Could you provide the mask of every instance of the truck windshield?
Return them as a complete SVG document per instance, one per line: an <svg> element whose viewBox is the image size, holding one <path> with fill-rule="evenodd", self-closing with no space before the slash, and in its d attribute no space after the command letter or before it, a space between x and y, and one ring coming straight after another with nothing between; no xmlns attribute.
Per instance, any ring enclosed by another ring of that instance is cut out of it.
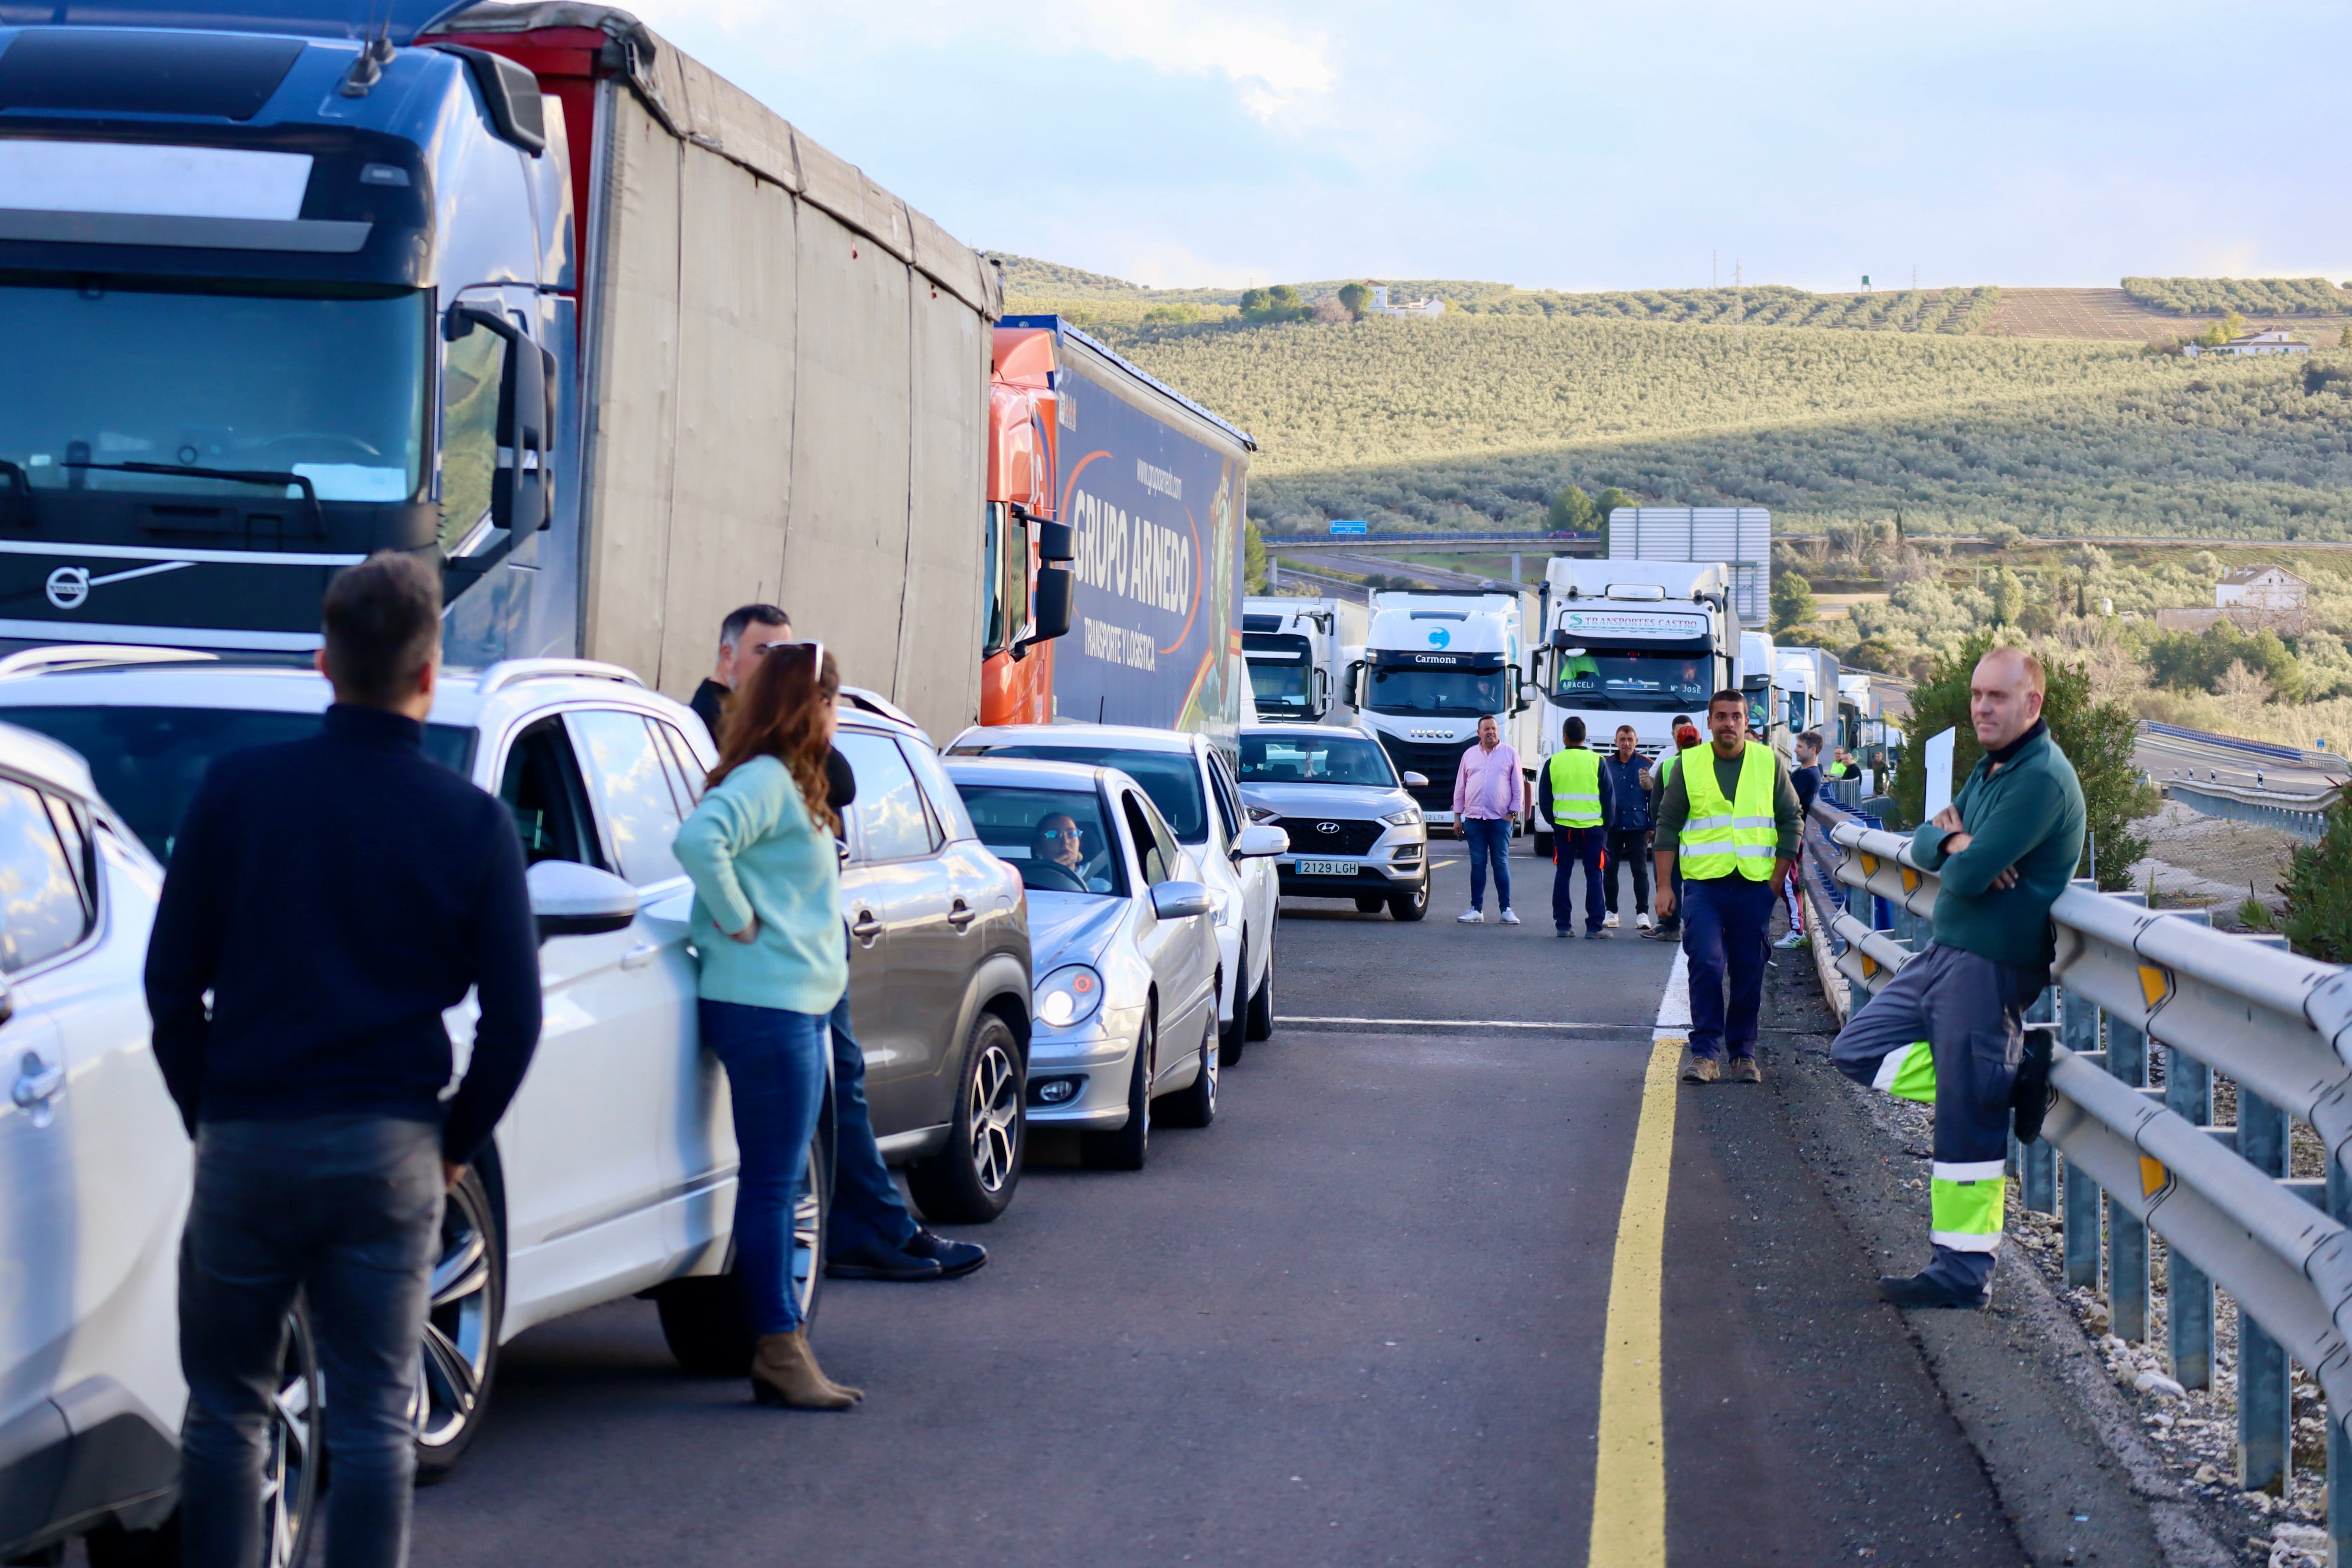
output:
<svg viewBox="0 0 2352 1568"><path fill-rule="evenodd" d="M1308 713L1312 705L1312 668L1308 640L1303 637L1283 634L1249 634L1244 636L1244 649L1255 705L1262 712Z"/></svg>
<svg viewBox="0 0 2352 1568"><path fill-rule="evenodd" d="M0 719L46 735L76 751L88 761L100 795L161 861L169 862L178 826L193 795L214 759L230 752L299 740L319 734L322 719L318 713L167 707L26 705L0 708ZM427 755L463 774L470 768L475 733L470 727L427 723L423 748Z"/></svg>
<svg viewBox="0 0 2352 1568"><path fill-rule="evenodd" d="M1423 713L1458 716L1501 713L1507 705L1508 695L1507 672L1500 668L1480 669L1461 667L1375 666L1370 672L1367 706L1375 712L1406 714Z"/></svg>
<svg viewBox="0 0 2352 1568"><path fill-rule="evenodd" d="M431 303L423 290L374 297L320 297L122 287L100 279L80 284L0 284L0 336L13 363L44 370L0 378L0 459L13 465L35 497L81 491L255 496L269 490L217 472L300 475L322 501L405 502L422 489ZM126 467L210 468L217 477L126 470Z"/></svg>
<svg viewBox="0 0 2352 1568"><path fill-rule="evenodd" d="M1556 655L1551 699L1559 707L1643 711L1685 711L1703 706L1711 693L1710 659L1706 655L1675 652L1589 650L1580 654L1563 651Z"/></svg>

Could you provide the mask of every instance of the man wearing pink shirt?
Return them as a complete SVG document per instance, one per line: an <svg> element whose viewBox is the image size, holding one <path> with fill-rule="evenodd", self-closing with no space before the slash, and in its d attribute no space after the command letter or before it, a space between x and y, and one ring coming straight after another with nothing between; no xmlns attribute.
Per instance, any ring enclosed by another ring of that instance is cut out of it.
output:
<svg viewBox="0 0 2352 1568"><path fill-rule="evenodd" d="M1521 923L1512 908L1508 856L1512 826L1522 808L1525 783L1515 749L1500 742L1498 721L1490 715L1478 721L1477 743L1466 750L1457 768L1453 810L1468 849L1471 873L1471 907L1459 918L1460 923L1484 923L1483 906L1488 862L1491 858L1502 922L1509 926Z"/></svg>

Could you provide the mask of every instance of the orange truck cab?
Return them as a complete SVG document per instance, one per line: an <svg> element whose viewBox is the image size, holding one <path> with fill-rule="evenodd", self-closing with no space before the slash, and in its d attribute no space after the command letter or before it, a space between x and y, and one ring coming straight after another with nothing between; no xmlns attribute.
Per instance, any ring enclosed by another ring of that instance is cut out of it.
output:
<svg viewBox="0 0 2352 1568"><path fill-rule="evenodd" d="M1058 412L1056 342L1049 328L994 328L987 432L986 603L980 722L990 725L1049 722L1053 714L1053 641L1069 629L1072 596L1070 530L1056 519Z"/></svg>

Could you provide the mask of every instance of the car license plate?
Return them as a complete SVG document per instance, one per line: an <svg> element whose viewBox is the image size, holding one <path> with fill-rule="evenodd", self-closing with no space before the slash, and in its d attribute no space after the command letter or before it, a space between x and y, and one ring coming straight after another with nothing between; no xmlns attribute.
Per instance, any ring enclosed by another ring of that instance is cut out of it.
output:
<svg viewBox="0 0 2352 1568"><path fill-rule="evenodd" d="M1340 860L1330 860L1300 858L1297 862L1297 875L1308 876L1352 877L1359 868L1354 862Z"/></svg>

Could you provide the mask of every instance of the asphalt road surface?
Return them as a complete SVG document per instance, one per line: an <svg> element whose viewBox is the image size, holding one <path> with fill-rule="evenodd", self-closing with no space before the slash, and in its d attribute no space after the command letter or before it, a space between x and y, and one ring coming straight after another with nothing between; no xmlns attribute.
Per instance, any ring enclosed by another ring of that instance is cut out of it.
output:
<svg viewBox="0 0 2352 1568"><path fill-rule="evenodd" d="M2329 768L2260 758L2235 748L2143 731L2135 739L2135 763L2160 784L2178 774L2204 780L2217 775L2221 783L2299 794L2319 794L2344 780L2352 764Z"/></svg>
<svg viewBox="0 0 2352 1568"><path fill-rule="evenodd" d="M1314 902L1288 905L1278 944L1280 1029L1225 1076L1219 1121L1204 1131L1154 1131L1150 1168L1135 1175L1087 1172L1043 1140L1008 1215L982 1228L992 1263L966 1280L921 1286L832 1283L814 1335L828 1372L869 1391L863 1407L841 1415L755 1408L740 1382L685 1377L667 1358L649 1304L623 1302L533 1330L507 1348L490 1423L454 1479L419 1494L415 1559L420 1564L1046 1563L1067 1564L1573 1564L1588 1561L1612 1258L1670 948L1654 941L1558 942L1548 921L1549 865L1516 860L1522 927L1455 925L1466 892L1454 846L1441 842L1435 907L1420 926ZM1662 1291L1665 1537L1672 1563L2021 1563L1987 1481L1895 1312L1869 1300L1871 1261L1833 1215L1767 1089L1677 1089Z"/></svg>

